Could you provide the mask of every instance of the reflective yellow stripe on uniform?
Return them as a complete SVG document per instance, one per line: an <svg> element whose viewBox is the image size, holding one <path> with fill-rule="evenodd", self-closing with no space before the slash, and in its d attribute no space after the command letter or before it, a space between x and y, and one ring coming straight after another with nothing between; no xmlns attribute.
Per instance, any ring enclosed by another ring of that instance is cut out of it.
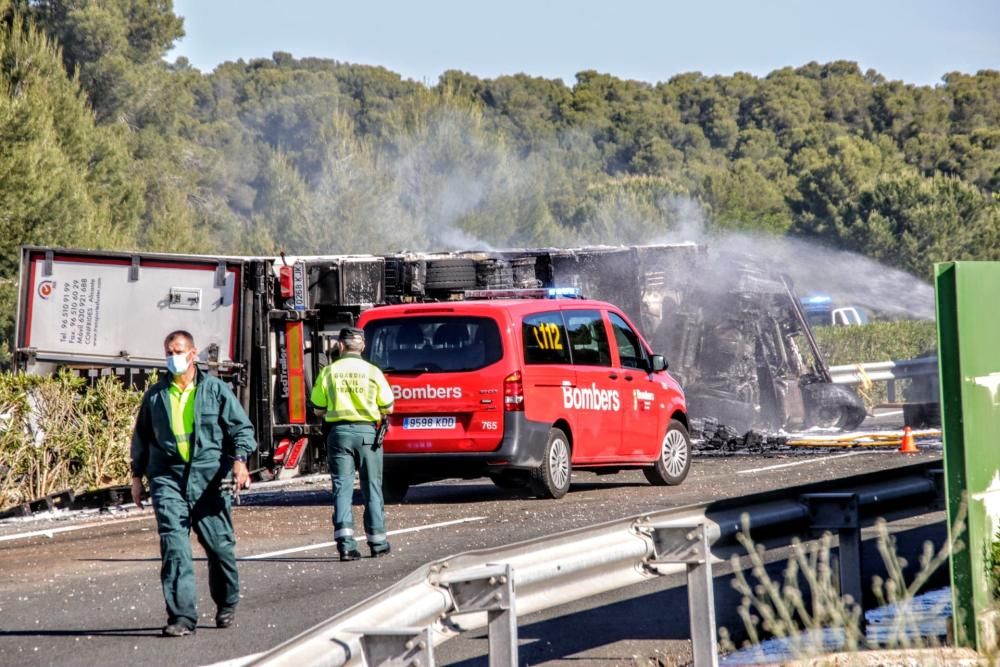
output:
<svg viewBox="0 0 1000 667"><path fill-rule="evenodd" d="M356 355L345 355L323 368L313 387L310 399L314 406L326 410L325 420L331 422L376 422L380 420L382 412L392 406L394 397L390 386L379 369Z"/></svg>

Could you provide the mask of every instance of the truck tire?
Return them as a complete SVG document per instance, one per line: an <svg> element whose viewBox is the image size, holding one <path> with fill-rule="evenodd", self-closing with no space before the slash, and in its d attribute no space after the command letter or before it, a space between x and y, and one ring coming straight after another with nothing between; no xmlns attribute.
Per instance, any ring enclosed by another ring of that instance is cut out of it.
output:
<svg viewBox="0 0 1000 667"><path fill-rule="evenodd" d="M660 453L654 465L643 469L644 475L651 484L658 486L670 486L679 485L686 477L690 469L691 461L691 443L690 436L683 423L675 419L671 419L661 444Z"/></svg>
<svg viewBox="0 0 1000 667"><path fill-rule="evenodd" d="M803 395L806 406L806 428L815 427L832 429L849 430L856 428L863 422L866 416L864 404L855 393L840 385L817 382L803 386Z"/></svg>
<svg viewBox="0 0 1000 667"><path fill-rule="evenodd" d="M571 450L568 438L560 428L551 428L549 433L543 455L542 464L531 472L531 482L535 492L539 498L559 499L565 496L569 488L572 469L571 458Z"/></svg>
<svg viewBox="0 0 1000 667"><path fill-rule="evenodd" d="M476 285L476 268L474 260L466 258L449 258L428 261L425 285L426 290L474 289Z"/></svg>
<svg viewBox="0 0 1000 667"><path fill-rule="evenodd" d="M476 282L477 288L484 289L501 289L512 288L514 284L513 269L508 261L501 259L490 259L478 261L476 265Z"/></svg>

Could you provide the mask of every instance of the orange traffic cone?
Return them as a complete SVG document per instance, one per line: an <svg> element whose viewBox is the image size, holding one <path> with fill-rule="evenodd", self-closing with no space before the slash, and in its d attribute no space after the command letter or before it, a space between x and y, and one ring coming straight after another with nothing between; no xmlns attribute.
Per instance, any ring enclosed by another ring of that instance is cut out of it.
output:
<svg viewBox="0 0 1000 667"><path fill-rule="evenodd" d="M918 449L916 446L915 439L909 426L905 426L903 432L901 445L898 451L901 453L907 454L918 453Z"/></svg>

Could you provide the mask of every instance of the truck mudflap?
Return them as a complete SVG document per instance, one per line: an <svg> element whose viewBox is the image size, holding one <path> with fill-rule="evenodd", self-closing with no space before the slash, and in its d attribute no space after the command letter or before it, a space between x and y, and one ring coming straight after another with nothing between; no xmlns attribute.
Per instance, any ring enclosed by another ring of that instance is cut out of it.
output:
<svg viewBox="0 0 1000 667"><path fill-rule="evenodd" d="M547 422L538 422L526 419L523 412L509 412L504 414L504 435L498 448L490 452L453 453L437 454L431 453L395 454L385 453L384 458L384 470L386 475L404 475L414 483L443 479L451 477L469 478L482 477L492 470L507 469L534 469L542 464L544 450L551 425Z"/></svg>

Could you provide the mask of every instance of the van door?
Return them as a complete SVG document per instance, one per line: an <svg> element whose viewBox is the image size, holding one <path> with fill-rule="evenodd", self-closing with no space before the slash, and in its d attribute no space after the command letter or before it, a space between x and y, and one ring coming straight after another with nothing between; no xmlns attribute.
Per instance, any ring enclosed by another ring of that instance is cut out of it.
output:
<svg viewBox="0 0 1000 667"><path fill-rule="evenodd" d="M649 460L659 450L661 437L665 425L661 417L660 402L661 396L657 393L662 390L659 384L653 381L649 372L651 359L640 338L628 323L618 313L607 311L617 351L617 364L624 386L621 447L619 453L621 458Z"/></svg>
<svg viewBox="0 0 1000 667"><path fill-rule="evenodd" d="M521 333L524 364L523 368L524 404L525 418L530 421L552 424L567 415L564 398L565 393L573 391L577 384L577 376L572 366L568 339L562 313L558 310L526 315L522 320Z"/></svg>
<svg viewBox="0 0 1000 667"><path fill-rule="evenodd" d="M502 339L497 321L491 317L449 313L371 319L364 327L367 342L365 357L383 371L395 395L394 413L390 416L391 428L385 440L385 453L437 453L490 452L499 447L503 434L503 385L511 364L502 364L507 347Z"/></svg>
<svg viewBox="0 0 1000 667"><path fill-rule="evenodd" d="M615 459L621 444L622 409L624 400L621 373L612 366L611 348L605 324L600 310L587 310L563 309L571 356L577 379L577 386L563 396L565 405L572 417L573 463L610 461Z"/></svg>

